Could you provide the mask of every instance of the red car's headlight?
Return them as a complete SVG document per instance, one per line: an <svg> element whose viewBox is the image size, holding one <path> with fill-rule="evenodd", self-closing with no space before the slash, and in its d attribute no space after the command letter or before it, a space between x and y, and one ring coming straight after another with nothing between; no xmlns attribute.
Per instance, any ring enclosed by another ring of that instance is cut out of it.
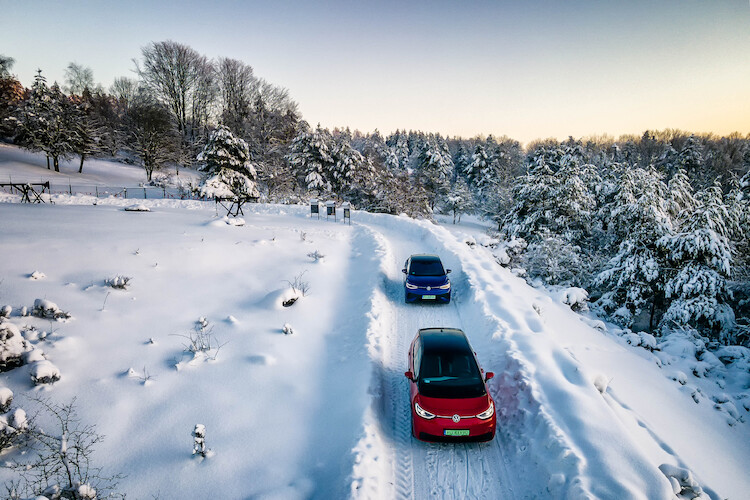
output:
<svg viewBox="0 0 750 500"><path fill-rule="evenodd" d="M425 419L429 420L435 418L436 415L433 414L423 409L419 404L415 402L414 406L416 414L419 416Z"/></svg>
<svg viewBox="0 0 750 500"><path fill-rule="evenodd" d="M494 403L490 401L490 405L488 409L481 413L477 415L477 418L484 420L488 419L492 417L494 413Z"/></svg>

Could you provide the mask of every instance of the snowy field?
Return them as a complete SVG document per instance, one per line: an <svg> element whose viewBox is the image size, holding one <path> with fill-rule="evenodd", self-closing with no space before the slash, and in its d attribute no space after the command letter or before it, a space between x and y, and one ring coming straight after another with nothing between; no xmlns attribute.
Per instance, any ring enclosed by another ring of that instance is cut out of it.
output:
<svg viewBox="0 0 750 500"><path fill-rule="evenodd" d="M128 211L134 200L55 196L55 205L21 205L16 196L0 195L0 304L13 306L8 320L20 329L37 355L36 362L0 374L0 384L14 393L13 406L33 415L39 395L59 404L74 400L81 418L106 438L97 446L92 460L108 474L124 474L117 489L132 498L392 499L451 498L664 498L746 498L750 490L749 361L746 357L726 365L713 356L696 357L696 345L687 341L657 346L651 337L628 334L569 308L560 294L534 289L497 264L491 249L482 246L482 226L473 220L457 226L354 211L351 224L310 218L306 206L251 205L245 210L244 225L225 219L210 202L162 200L138 201L147 211ZM498 436L487 444L426 444L411 438L406 366L408 345L419 327L455 326L465 330L484 368L497 374L489 384L498 407ZM400 270L410 253L438 253L453 271L454 299L449 305L404 305ZM51 301L72 317L58 321L21 315L22 306L31 310L37 298ZM61 374L58 382L34 386L30 376L41 353ZM208 457L192 456L194 425L205 424ZM220 348L197 354L188 348L197 331L205 333ZM0 145L0 177L16 173L9 164L21 151ZM137 175L119 164L107 163L107 175ZM307 290L288 308L281 303L295 295L290 284ZM12 449L1 457L4 463L25 458ZM112 287L120 276L130 278L125 288ZM8 469L0 469L3 482L15 477Z"/></svg>

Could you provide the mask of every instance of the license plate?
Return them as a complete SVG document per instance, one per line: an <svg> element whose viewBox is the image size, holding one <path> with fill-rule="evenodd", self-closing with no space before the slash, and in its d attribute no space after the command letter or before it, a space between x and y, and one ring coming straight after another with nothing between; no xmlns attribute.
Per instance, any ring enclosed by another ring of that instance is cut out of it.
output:
<svg viewBox="0 0 750 500"><path fill-rule="evenodd" d="M432 300L436 299L436 295L424 295L423 294L422 299L432 299Z"/></svg>
<svg viewBox="0 0 750 500"><path fill-rule="evenodd" d="M445 430L444 431L444 435L447 436L469 436L471 432L467 429L447 429Z"/></svg>

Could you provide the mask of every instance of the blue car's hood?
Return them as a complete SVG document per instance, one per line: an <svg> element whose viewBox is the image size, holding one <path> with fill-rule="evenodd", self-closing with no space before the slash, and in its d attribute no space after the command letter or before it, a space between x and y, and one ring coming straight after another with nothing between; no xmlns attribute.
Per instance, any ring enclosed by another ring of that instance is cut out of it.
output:
<svg viewBox="0 0 750 500"><path fill-rule="evenodd" d="M411 284L418 286L424 287L428 286L435 287L439 286L444 285L448 282L448 276L413 276L411 275L407 277L407 281Z"/></svg>

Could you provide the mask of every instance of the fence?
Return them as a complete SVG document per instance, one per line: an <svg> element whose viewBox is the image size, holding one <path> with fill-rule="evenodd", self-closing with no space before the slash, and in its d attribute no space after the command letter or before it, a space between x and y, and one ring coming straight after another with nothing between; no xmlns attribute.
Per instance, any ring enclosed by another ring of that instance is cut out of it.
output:
<svg viewBox="0 0 750 500"><path fill-rule="evenodd" d="M50 184L49 189L49 194L87 195L99 198L114 197L128 199L182 199L197 200L201 197L180 188L150 187L121 187L86 185L86 186L67 184ZM0 191L7 193L13 192L10 188L0 187Z"/></svg>

